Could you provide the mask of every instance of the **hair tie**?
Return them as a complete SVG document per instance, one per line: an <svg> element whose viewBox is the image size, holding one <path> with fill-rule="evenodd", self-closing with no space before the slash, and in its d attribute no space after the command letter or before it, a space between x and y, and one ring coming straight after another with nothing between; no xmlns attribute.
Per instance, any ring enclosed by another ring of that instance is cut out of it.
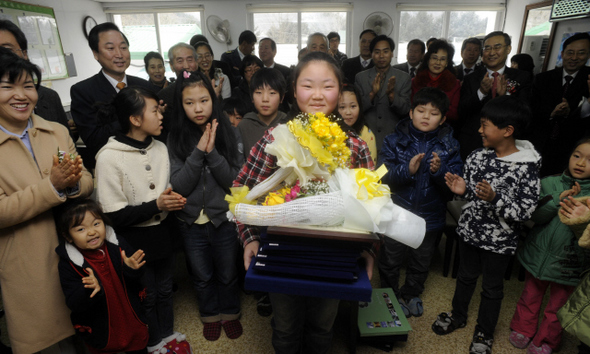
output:
<svg viewBox="0 0 590 354"><path fill-rule="evenodd" d="M186 79L188 79L190 76L191 75L190 72L184 71L183 73L183 77Z"/></svg>

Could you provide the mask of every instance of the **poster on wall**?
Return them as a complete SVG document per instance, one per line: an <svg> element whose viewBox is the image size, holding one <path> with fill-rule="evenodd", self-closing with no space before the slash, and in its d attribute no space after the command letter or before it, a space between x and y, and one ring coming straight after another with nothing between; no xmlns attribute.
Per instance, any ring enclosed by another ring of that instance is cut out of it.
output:
<svg viewBox="0 0 590 354"><path fill-rule="evenodd" d="M54 11L52 8L11 1L0 0L0 19L4 20L8 20L16 24L24 33L27 39L28 45L27 53L29 60L38 66L42 73L42 81L69 78L64 53L59 33Z"/></svg>
<svg viewBox="0 0 590 354"><path fill-rule="evenodd" d="M571 33L564 33L561 40L559 52L557 58L556 67L560 67L563 66L563 60L562 55L563 49L563 45L566 39L580 32L575 32ZM590 59L586 62L586 66L590 66ZM590 34L590 30L586 33Z"/></svg>

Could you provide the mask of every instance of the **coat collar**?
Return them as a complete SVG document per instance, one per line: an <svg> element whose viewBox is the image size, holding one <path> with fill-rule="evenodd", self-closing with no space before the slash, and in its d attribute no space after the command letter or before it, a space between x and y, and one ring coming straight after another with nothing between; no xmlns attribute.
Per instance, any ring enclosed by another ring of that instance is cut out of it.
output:
<svg viewBox="0 0 590 354"><path fill-rule="evenodd" d="M445 92L451 91L457 84L455 75L451 73L448 69L445 69L435 81L430 74L428 69L417 72L418 73L414 79L417 88L422 88L428 86L429 82L436 81L436 87L440 89Z"/></svg>
<svg viewBox="0 0 590 354"><path fill-rule="evenodd" d="M36 131L40 130L42 131L53 132L54 128L52 127L51 123L33 113L31 117L32 126L29 130L29 134L36 136ZM0 130L0 144L4 143L4 142L12 137L9 135Z"/></svg>
<svg viewBox="0 0 590 354"><path fill-rule="evenodd" d="M81 252L71 243L67 242L65 245L65 250L70 260L77 266L82 267L84 263L84 258ZM119 243L113 228L107 225L106 228L106 234L105 241L119 246Z"/></svg>

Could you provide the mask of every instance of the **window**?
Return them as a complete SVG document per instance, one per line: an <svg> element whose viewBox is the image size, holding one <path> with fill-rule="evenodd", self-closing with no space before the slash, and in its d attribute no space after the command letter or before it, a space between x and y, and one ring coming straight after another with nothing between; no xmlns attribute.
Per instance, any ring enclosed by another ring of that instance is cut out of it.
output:
<svg viewBox="0 0 590 354"><path fill-rule="evenodd" d="M129 10L125 11L115 10L109 11L112 15L112 21L118 26L128 39L130 44L129 48L131 53L131 64L127 71L128 74L148 79L148 75L145 70L143 58L148 52L153 51L159 52L165 58L166 78L175 78L175 74L170 69L168 62L168 49L173 45L179 42L189 43L192 36L202 33L202 11L193 9L186 12L167 12L159 9L158 12L145 12Z"/></svg>
<svg viewBox="0 0 590 354"><path fill-rule="evenodd" d="M461 63L460 50L463 40L470 37L483 37L488 33L501 29L504 12L504 7L500 5L495 6L479 7L460 6L456 8L442 7L435 5L424 5L419 7L399 4L398 9L400 14L398 39L396 43L397 51L397 62L406 62L407 45L410 40L417 38L425 42L431 37L447 39L454 46L456 51L453 60L456 64Z"/></svg>
<svg viewBox="0 0 590 354"><path fill-rule="evenodd" d="M248 9L250 13L251 27L259 40L266 37L272 38L277 43L277 51L275 62L288 66L297 64L297 57L300 49L306 47L307 38L311 33L320 32L326 35L330 32L336 32L340 35L341 39L338 49L342 52L348 52L348 35L350 26L349 21L352 7L348 6L328 7L312 7L305 9L297 9L277 6L269 7L250 5Z"/></svg>

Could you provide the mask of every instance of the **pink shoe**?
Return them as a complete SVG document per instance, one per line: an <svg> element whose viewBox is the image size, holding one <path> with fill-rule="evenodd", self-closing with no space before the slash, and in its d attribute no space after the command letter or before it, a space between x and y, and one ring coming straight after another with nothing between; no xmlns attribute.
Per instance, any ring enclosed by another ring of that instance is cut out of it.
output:
<svg viewBox="0 0 590 354"><path fill-rule="evenodd" d="M526 348L529 344L531 340L531 338L524 336L524 335L513 330L510 334L509 339L510 343L515 347L521 349L522 349Z"/></svg>
<svg viewBox="0 0 590 354"><path fill-rule="evenodd" d="M541 343L543 344L539 347L538 347L531 343L528 348L527 350L527 354L552 354L552 349L545 343Z"/></svg>

